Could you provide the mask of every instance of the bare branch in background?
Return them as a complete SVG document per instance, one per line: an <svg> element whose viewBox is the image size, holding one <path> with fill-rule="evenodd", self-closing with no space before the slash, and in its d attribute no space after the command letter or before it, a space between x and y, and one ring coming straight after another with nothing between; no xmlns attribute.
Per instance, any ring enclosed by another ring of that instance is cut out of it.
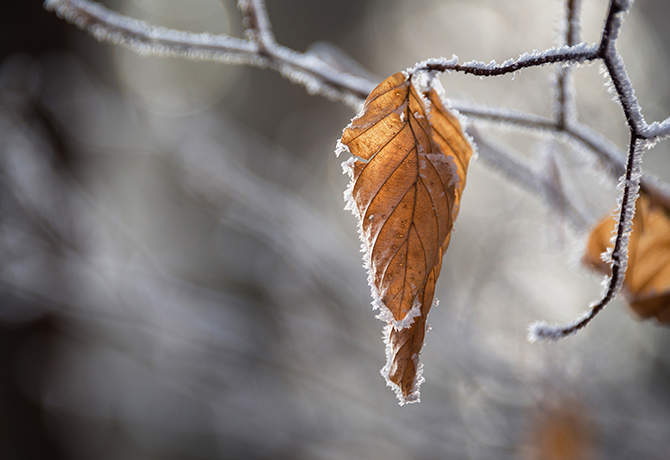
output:
<svg viewBox="0 0 670 460"><path fill-rule="evenodd" d="M572 81L572 66L567 66L559 69L557 77L557 89L558 93L557 108L557 124L560 129L564 129L570 123L576 121L577 115L575 102L574 85ZM580 17L579 10L581 6L581 0L568 0L565 29L565 44L568 46L573 46L580 42Z"/></svg>
<svg viewBox="0 0 670 460"><path fill-rule="evenodd" d="M154 26L146 22L124 16L109 10L97 3L86 0L46 0L45 7L94 36L99 40L121 45L141 54L152 54L162 56L177 56L195 60L215 61L233 64L244 64L262 68L269 67L279 72L286 78L305 87L310 94L316 94L332 99L340 100L356 108L374 86L371 82L353 75L338 72L312 54L300 53L278 44L274 41L263 3L259 0L244 1L240 2L250 33L250 40L231 37L225 34L215 35L206 33L200 34Z"/></svg>
<svg viewBox="0 0 670 460"><path fill-rule="evenodd" d="M271 30L271 26L264 3L258 0L240 0L238 5L244 17L244 24L246 28L246 33L251 41L256 42L262 49L261 53L269 52L272 47L276 45L276 41Z"/></svg>
<svg viewBox="0 0 670 460"><path fill-rule="evenodd" d="M583 207L579 198L568 192L565 187L561 187L540 165L534 164L519 154L488 140L477 128L470 126L466 132L472 137L477 146L478 156L489 166L511 180L533 196L540 197L547 202L549 207L565 215L572 226L579 230L585 230L593 223L593 219Z"/></svg>

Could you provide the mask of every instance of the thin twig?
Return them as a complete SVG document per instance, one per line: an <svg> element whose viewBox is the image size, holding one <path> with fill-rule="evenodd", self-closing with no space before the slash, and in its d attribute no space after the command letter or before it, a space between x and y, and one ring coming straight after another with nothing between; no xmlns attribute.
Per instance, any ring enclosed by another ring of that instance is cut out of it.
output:
<svg viewBox="0 0 670 460"><path fill-rule="evenodd" d="M628 261L628 248L629 238L632 228L632 221L635 211L635 204L639 191L639 176L642 156L641 139L631 132L631 139L627 165L626 174L622 177L623 193L618 214L618 220L614 247L610 255L610 262L612 266L612 273L607 281L605 293L600 300L591 306L589 310L574 322L564 325L549 325L544 322L537 322L530 325L529 330L529 338L531 342L547 340L555 341L572 335L584 327L615 298L622 288Z"/></svg>
<svg viewBox="0 0 670 460"><path fill-rule="evenodd" d="M575 103L574 86L572 80L572 66L560 67L558 71L557 82L558 97L557 106L557 124L560 129L565 128L572 121L577 119L577 113ZM573 46L580 42L579 15L581 0L567 0L566 7L567 10L566 21L565 45L569 46Z"/></svg>
<svg viewBox="0 0 670 460"><path fill-rule="evenodd" d="M453 71L487 77L504 75L516 72L525 68L536 67L549 64L566 63L582 63L599 59L597 46L581 43L576 45L551 48L541 52L527 53L522 55L516 60L510 59L498 65L494 60L487 64L480 61L470 61L459 65L456 60L434 59L425 61L417 65L413 70L418 71L442 72Z"/></svg>
<svg viewBox="0 0 670 460"><path fill-rule="evenodd" d="M163 56L180 56L200 60L216 60L234 63L242 63L259 66L267 66L269 62L259 55L257 44L251 41L232 37L224 34L214 35L207 33L194 33L154 26L146 22L128 17L109 10L98 3L82 0L45 0L45 8L54 12L60 17L91 34L98 40L125 46L140 54L153 54Z"/></svg>
<svg viewBox="0 0 670 460"><path fill-rule="evenodd" d="M566 42L567 45L572 46L580 42L580 18L581 0L567 0L567 19Z"/></svg>
<svg viewBox="0 0 670 460"><path fill-rule="evenodd" d="M238 6L243 15L247 34L250 40L258 43L261 48L261 53L265 50L271 48L276 42L275 38L272 32L269 18L264 4L257 0L239 0Z"/></svg>
<svg viewBox="0 0 670 460"><path fill-rule="evenodd" d="M661 122L647 123L642 113L633 89L632 83L625 69L623 59L616 49L616 44L623 18L623 14L627 12L633 2L625 0L611 0L608 14L598 53L606 68L621 105L628 124L634 132L638 138L646 140L653 143L670 135L670 118Z"/></svg>

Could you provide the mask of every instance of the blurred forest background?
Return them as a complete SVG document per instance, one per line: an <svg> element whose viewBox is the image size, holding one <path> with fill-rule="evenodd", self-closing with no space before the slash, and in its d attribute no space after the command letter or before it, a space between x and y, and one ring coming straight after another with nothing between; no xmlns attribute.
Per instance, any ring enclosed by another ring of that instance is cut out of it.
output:
<svg viewBox="0 0 670 460"><path fill-rule="evenodd" d="M343 210L342 192L348 180L333 153L335 142L354 113L343 104L312 96L270 70L136 55L124 49L101 43L42 9L40 0L16 0L2 4L0 54L0 457L8 459L389 459L666 459L670 448L670 332L649 322L637 322L620 300L581 333L557 344L539 345L526 342L526 326L534 320L569 321L600 294L600 278L579 267L579 249L586 235L567 226L559 210L552 210L479 161L473 161L458 223L444 265L422 359L426 371L420 403L400 408L378 371L385 362L380 322L374 319L353 216ZM556 44L564 14L564 1L432 0L268 0L268 10L278 42L298 50L336 45L380 79L430 57L458 55L461 60L502 60ZM669 117L670 4L662 0L637 0L624 25L619 47L648 121ZM441 77L448 97L504 106L551 116L553 66L486 81L466 74ZM160 25L197 32L242 34L241 15L232 0L105 0L108 8ZM518 133L485 131L539 161L560 161L565 170L592 171L592 181L572 183L596 221L615 207L615 184L584 155L546 139L527 138ZM580 118L624 149L629 132L596 64L574 72ZM583 0L583 40L597 41L608 4L605 0ZM644 169L670 181L670 145L666 140L645 155Z"/></svg>

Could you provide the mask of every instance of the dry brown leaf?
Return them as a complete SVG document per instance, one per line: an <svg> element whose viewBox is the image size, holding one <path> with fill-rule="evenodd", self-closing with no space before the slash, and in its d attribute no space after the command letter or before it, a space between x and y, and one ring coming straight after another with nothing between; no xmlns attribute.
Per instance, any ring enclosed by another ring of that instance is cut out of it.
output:
<svg viewBox="0 0 670 460"><path fill-rule="evenodd" d="M359 218L359 225L374 307L381 310L379 318L386 321L387 364L382 371L390 385L395 389L402 403L417 400L421 377L418 356L422 348L426 327L426 317L433 302L435 285L457 213L472 148L464 136L457 118L447 110L435 89L431 87L422 96L405 73L396 73L381 83L368 97L362 111L344 130L340 144L355 156L345 163L345 169L353 178L347 191L349 209Z"/></svg>
<svg viewBox="0 0 670 460"><path fill-rule="evenodd" d="M636 212L633 222L633 231L630 237L628 265L624 282L624 294L633 310L642 318L654 317L661 323L670 325L670 220L667 209L652 202L647 195L643 194L637 200ZM601 254L612 247L611 240L615 227L615 221L608 216L599 223L591 233L584 259L585 263L603 274L610 275L610 266L601 260Z"/></svg>

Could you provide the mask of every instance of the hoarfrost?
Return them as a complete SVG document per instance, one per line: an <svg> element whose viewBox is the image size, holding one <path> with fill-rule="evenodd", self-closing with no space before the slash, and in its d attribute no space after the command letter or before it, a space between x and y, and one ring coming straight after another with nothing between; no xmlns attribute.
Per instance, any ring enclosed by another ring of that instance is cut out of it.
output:
<svg viewBox="0 0 670 460"><path fill-rule="evenodd" d="M336 147L334 152L337 158L338 157L339 157L342 152L349 152L349 148L341 142L341 139L338 139L336 143Z"/></svg>
<svg viewBox="0 0 670 460"><path fill-rule="evenodd" d="M249 41L224 35L213 35L209 33L195 33L154 26L144 21L127 17L106 8L99 4L80 0L46 0L45 7L56 12L57 15L85 30L89 31L96 39L125 46L143 55L152 54L167 56L181 56L193 59L207 59L267 66L267 60L259 56L248 56L257 52L257 45Z"/></svg>
<svg viewBox="0 0 670 460"><path fill-rule="evenodd" d="M424 155L433 165L441 163L447 163L451 172L451 176L448 184L444 184L448 187L458 187L460 184L460 178L457 172L458 167L456 164L453 156L442 153L437 154L433 153L431 153Z"/></svg>
<svg viewBox="0 0 670 460"><path fill-rule="evenodd" d="M421 316L421 308L422 306L417 295L410 310L402 320L396 321L388 308L382 303L383 307L384 307L376 317L376 318L393 325L394 329L399 330L405 329L411 326L414 322L415 318Z"/></svg>

